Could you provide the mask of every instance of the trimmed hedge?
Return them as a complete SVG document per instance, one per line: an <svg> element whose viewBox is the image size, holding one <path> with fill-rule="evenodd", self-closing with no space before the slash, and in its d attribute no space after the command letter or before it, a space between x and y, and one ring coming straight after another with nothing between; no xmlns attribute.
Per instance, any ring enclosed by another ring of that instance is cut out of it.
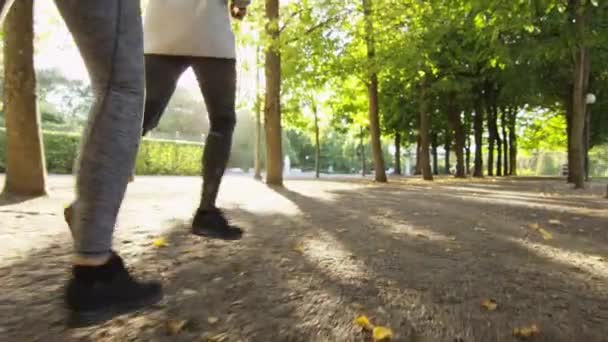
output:
<svg viewBox="0 0 608 342"><path fill-rule="evenodd" d="M190 142L173 141L152 139L143 139L136 163L136 174L146 175L199 175L201 170L202 144ZM74 165L74 161L79 151L80 139L80 134L44 131L43 135L47 169L49 173L58 174L71 174ZM5 172L6 140L6 133L4 129L0 129L0 172Z"/></svg>

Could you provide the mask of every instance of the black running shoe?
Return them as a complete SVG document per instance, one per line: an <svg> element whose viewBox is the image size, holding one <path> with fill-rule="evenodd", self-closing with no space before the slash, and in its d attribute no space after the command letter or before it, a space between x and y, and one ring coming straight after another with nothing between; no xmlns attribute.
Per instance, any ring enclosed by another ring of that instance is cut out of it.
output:
<svg viewBox="0 0 608 342"><path fill-rule="evenodd" d="M199 236L227 240L238 240L242 238L243 232L241 228L231 225L225 217L220 209L204 210L198 209L194 217L192 224L192 233Z"/></svg>
<svg viewBox="0 0 608 342"><path fill-rule="evenodd" d="M105 322L119 315L138 310L156 303L163 297L161 284L157 282L140 282L132 278L124 266L122 259L114 253L106 264L97 267L79 266L74 266L72 271L73 277L68 282L65 295L65 301L69 311L68 326L74 328L90 326Z"/></svg>

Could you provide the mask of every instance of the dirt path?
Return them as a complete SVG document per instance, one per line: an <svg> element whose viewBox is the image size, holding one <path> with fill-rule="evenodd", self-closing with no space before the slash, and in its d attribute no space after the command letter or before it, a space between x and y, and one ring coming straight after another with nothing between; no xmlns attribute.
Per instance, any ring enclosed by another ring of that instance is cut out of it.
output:
<svg viewBox="0 0 608 342"><path fill-rule="evenodd" d="M188 235L187 222L198 198L200 182L195 178L141 177L131 186L119 223L116 247L140 275L161 276L166 286L166 301L152 309L116 319L100 327L66 331L60 295L68 271L70 241L60 215L61 207L72 197L70 177L51 177L51 198L19 203L0 202L0 341L223 341L369 341L351 321L363 313L375 323L394 329L396 341L515 341L512 329L536 324L541 332L533 341L608 341L608 200L602 198L603 184L582 192L573 192L560 182L531 180L440 181L432 184L411 180L394 180L390 185L380 186L363 181L290 181L285 190L274 190L244 177L230 177L223 188L222 203L231 217L248 231L245 239L239 242L209 241ZM166 325L169 320L188 322L177 334L169 336ZM491 313L480 306L484 298L494 299L499 306ZM153 247L152 240L163 236L169 244L164 248Z"/></svg>

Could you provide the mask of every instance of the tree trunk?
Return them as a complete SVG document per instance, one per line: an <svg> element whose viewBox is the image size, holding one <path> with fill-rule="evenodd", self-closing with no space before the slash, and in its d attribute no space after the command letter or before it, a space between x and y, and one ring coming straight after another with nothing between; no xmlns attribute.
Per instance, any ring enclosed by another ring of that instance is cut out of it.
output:
<svg viewBox="0 0 608 342"><path fill-rule="evenodd" d="M319 131L318 114L317 107L313 99L312 103L314 118L315 150L315 176L317 179L320 178L320 159L321 155L320 148L320 136Z"/></svg>
<svg viewBox="0 0 608 342"><path fill-rule="evenodd" d="M451 147L452 141L450 131L451 130L447 129L446 128L444 145L445 157L444 162L445 164L444 169L444 173L446 174L450 174L451 164L450 158L451 152Z"/></svg>
<svg viewBox="0 0 608 342"><path fill-rule="evenodd" d="M369 79L368 80L369 114L370 128L370 134L374 164L375 178L376 182L387 182L383 153L381 143L381 138L379 114L378 83L378 79L376 69L376 61L374 36L371 0L362 0L365 20L365 38L367 50L368 72Z"/></svg>
<svg viewBox="0 0 608 342"><path fill-rule="evenodd" d="M457 159L456 168L456 172L455 177L460 178L466 178L464 163L464 159L465 137L464 129L460 115L460 111L456 103L455 95L451 94L449 100L448 117L448 121L452 131L453 131L455 140L455 151Z"/></svg>
<svg viewBox="0 0 608 342"><path fill-rule="evenodd" d="M395 161L394 173L397 175L401 175L402 174L401 165L401 135L398 131L395 134L395 153L394 157Z"/></svg>
<svg viewBox="0 0 608 342"><path fill-rule="evenodd" d="M473 177L483 177L483 155L482 151L483 139L483 122L484 120L483 109L480 95L478 91L473 94L474 98L475 115L474 118L474 131L475 149L474 172Z"/></svg>
<svg viewBox="0 0 608 342"><path fill-rule="evenodd" d="M433 133L431 136L431 144L432 164L432 171L434 175L438 175L439 174L438 163L438 137L437 133Z"/></svg>
<svg viewBox="0 0 608 342"><path fill-rule="evenodd" d="M266 31L271 40L266 51L265 73L266 79L265 112L266 148L266 182L271 185L283 186L283 162L282 139L281 114L280 96L281 86L281 62L279 40L280 32L277 24L279 20L279 0L265 0L267 18Z"/></svg>
<svg viewBox="0 0 608 342"><path fill-rule="evenodd" d="M584 152L585 150L584 157L585 177L585 181L590 182L590 166L589 161L590 139L590 128L591 114L589 106L587 106L586 113L585 123L584 136Z"/></svg>
<svg viewBox="0 0 608 342"><path fill-rule="evenodd" d="M509 174L509 169L508 165L509 159L508 137L507 132L507 123L508 109L504 108L502 112L501 119L501 123L503 142L503 158L504 176L510 175Z"/></svg>
<svg viewBox="0 0 608 342"><path fill-rule="evenodd" d="M29 196L40 196L46 194L46 171L42 136L40 128L40 117L37 105L36 80L33 57L34 49L33 43L34 39L33 0L21 0L16 2L8 15L4 24L4 49L5 87L4 91L5 121L7 130L6 167L6 182L4 191L9 194Z"/></svg>
<svg viewBox="0 0 608 342"><path fill-rule="evenodd" d="M421 151L421 144L420 133L417 138L416 155L416 164L415 168L414 175L421 175L422 173L420 158L422 152Z"/></svg>
<svg viewBox="0 0 608 342"><path fill-rule="evenodd" d="M486 99L488 131L489 135L488 140L488 176L494 176L494 155L495 149L496 135L497 131L495 127L496 122L494 94L491 83L486 84Z"/></svg>
<svg viewBox="0 0 608 342"><path fill-rule="evenodd" d="M364 132L363 127L360 127L360 152L361 160L362 172L362 176L365 177L366 175L366 158L365 154L364 137Z"/></svg>
<svg viewBox="0 0 608 342"><path fill-rule="evenodd" d="M465 156L465 169L467 177L469 174L470 176L470 171L471 151L471 145L470 136L468 133L466 137Z"/></svg>
<svg viewBox="0 0 608 342"><path fill-rule="evenodd" d="M495 114L494 120L495 118L495 122L494 124L496 141L497 153L496 158L497 156L496 163L496 176L500 177L503 176L502 169L503 147L503 143L501 135L498 126L498 119L499 113L497 108Z"/></svg>
<svg viewBox="0 0 608 342"><path fill-rule="evenodd" d="M585 177L585 181L590 181L590 172L589 155L589 151L591 147L591 133L590 129L591 119L591 113L590 106L586 102L586 96L589 85L591 65L590 53L588 49L588 54L584 66L585 70L584 71L585 105L585 117L584 140L584 161Z"/></svg>
<svg viewBox="0 0 608 342"><path fill-rule="evenodd" d="M430 126L430 115L427 104L426 93L426 85L423 84L420 99L421 104L420 113L420 144L421 146L420 151L420 165L424 180L433 180L433 176L431 170L429 150L430 144L429 134Z"/></svg>
<svg viewBox="0 0 608 342"><path fill-rule="evenodd" d="M257 67L256 70L256 91L255 114L255 133L254 156L254 171L255 169L254 177L257 181L262 179L261 170L261 139L262 135L261 112L262 97L261 90L261 83L259 65L261 64L259 60L261 55L259 46L256 52Z"/></svg>
<svg viewBox="0 0 608 342"><path fill-rule="evenodd" d="M518 172L517 171L517 153L518 155L517 146L517 136L516 127L518 110L517 108L513 108L510 114L509 119L509 160L510 158L509 165L509 174L512 176L517 176Z"/></svg>
<svg viewBox="0 0 608 342"><path fill-rule="evenodd" d="M564 103L565 109L566 120L567 146L567 163L568 167L567 182L570 183L574 183L570 169L573 164L572 137L572 129L573 109L573 105L572 101L573 99L572 95L573 91L573 85L568 87L565 97Z"/></svg>
<svg viewBox="0 0 608 342"><path fill-rule="evenodd" d="M579 0L574 0L575 8L574 6L576 20L575 21L578 45L575 58L573 99L572 128L571 135L572 165L569 165L569 174L572 174L572 179L576 189L584 188L585 184L584 169L584 133L586 106L586 81L588 77L589 68L586 67L589 56L589 51L585 44L584 38L586 22L586 18L584 4Z"/></svg>

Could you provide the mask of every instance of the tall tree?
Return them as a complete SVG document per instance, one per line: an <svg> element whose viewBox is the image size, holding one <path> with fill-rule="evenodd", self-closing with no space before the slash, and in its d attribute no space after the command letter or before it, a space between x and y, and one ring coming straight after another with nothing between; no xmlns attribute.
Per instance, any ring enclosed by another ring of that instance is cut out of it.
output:
<svg viewBox="0 0 608 342"><path fill-rule="evenodd" d="M401 163L401 133L397 132L395 132L394 141L395 149L395 153L394 157L395 161L394 173L397 175L401 175L402 174Z"/></svg>
<svg viewBox="0 0 608 342"><path fill-rule="evenodd" d="M501 124L503 144L503 158L504 174L505 176L509 175L508 163L509 161L509 141L507 134L507 109L503 109L501 112Z"/></svg>
<svg viewBox="0 0 608 342"><path fill-rule="evenodd" d="M509 123L508 121L509 129L509 174L512 176L518 176L517 163L517 156L518 152L517 145L517 134L516 130L517 114L517 108L511 108L509 115Z"/></svg>
<svg viewBox="0 0 608 342"><path fill-rule="evenodd" d="M439 175L438 156L438 144L439 146L438 136L439 136L437 132L433 132L431 135L431 144L432 166L432 171L434 175ZM447 152L446 155L446 165L449 164L449 160Z"/></svg>
<svg viewBox="0 0 608 342"><path fill-rule="evenodd" d="M282 139L281 112L281 66L280 43L279 16L279 0L266 0L266 32L270 40L267 46L266 51L265 73L266 81L265 106L264 105L266 140L266 182L271 185L282 186L283 182L283 162Z"/></svg>
<svg viewBox="0 0 608 342"><path fill-rule="evenodd" d="M426 82L422 81L420 96L420 128L419 132L420 138L420 156L419 158L421 170L424 180L433 180L433 175L431 170L429 150L430 144L430 130L431 120L428 105Z"/></svg>
<svg viewBox="0 0 608 342"><path fill-rule="evenodd" d="M4 59L5 83L4 98L7 135L7 168L5 192L13 194L31 196L45 195L46 191L46 171L42 137L40 127L40 117L37 105L36 84L33 55L34 51L33 43L34 41L33 0L20 0L14 4L4 23Z"/></svg>
<svg viewBox="0 0 608 342"><path fill-rule="evenodd" d="M589 51L586 40L586 35L588 15L587 6L590 6L583 0L571 0L570 4L574 13L575 37L577 37L576 45L574 53L575 64L574 69L574 86L572 95L573 99L571 142L572 163L569 167L569 172L572 176L572 180L576 188L584 188L585 182L584 149L584 132L586 112L586 98L589 75Z"/></svg>
<svg viewBox="0 0 608 342"><path fill-rule="evenodd" d="M452 137L451 131L450 129L446 127L444 137L444 148L445 156L444 161L445 165L444 169L444 173L449 175L451 172L451 167Z"/></svg>
<svg viewBox="0 0 608 342"><path fill-rule="evenodd" d="M466 178L464 160L465 139L465 135L464 128L462 123L460 110L456 102L456 94L453 93L448 96L449 105L448 103L448 117L451 131L454 133L455 143L455 151L457 159L455 176L458 178Z"/></svg>
<svg viewBox="0 0 608 342"><path fill-rule="evenodd" d="M482 150L483 142L483 131L484 113L483 109L481 96L480 92L477 88L473 94L474 102L474 131L475 149L474 172L473 177L483 177L484 174L483 169L483 154Z"/></svg>
<svg viewBox="0 0 608 342"><path fill-rule="evenodd" d="M384 159L382 150L379 113L378 82L377 67L374 36L373 15L371 0L362 0L365 24L365 38L367 50L368 74L367 85L368 89L369 107L370 136L371 140L372 151L374 162L375 180L378 182L387 182Z"/></svg>
<svg viewBox="0 0 608 342"><path fill-rule="evenodd" d="M318 108L314 98L311 96L311 104L314 120L314 130L315 152L315 176L317 179L320 178L320 162L321 156L320 135L318 111Z"/></svg>
<svg viewBox="0 0 608 342"><path fill-rule="evenodd" d="M256 51L256 85L255 114L254 155L254 177L257 181L262 179L261 166L261 152L262 128L261 115L262 99L260 74L261 74L259 69L261 64L260 61L261 55L259 47Z"/></svg>

